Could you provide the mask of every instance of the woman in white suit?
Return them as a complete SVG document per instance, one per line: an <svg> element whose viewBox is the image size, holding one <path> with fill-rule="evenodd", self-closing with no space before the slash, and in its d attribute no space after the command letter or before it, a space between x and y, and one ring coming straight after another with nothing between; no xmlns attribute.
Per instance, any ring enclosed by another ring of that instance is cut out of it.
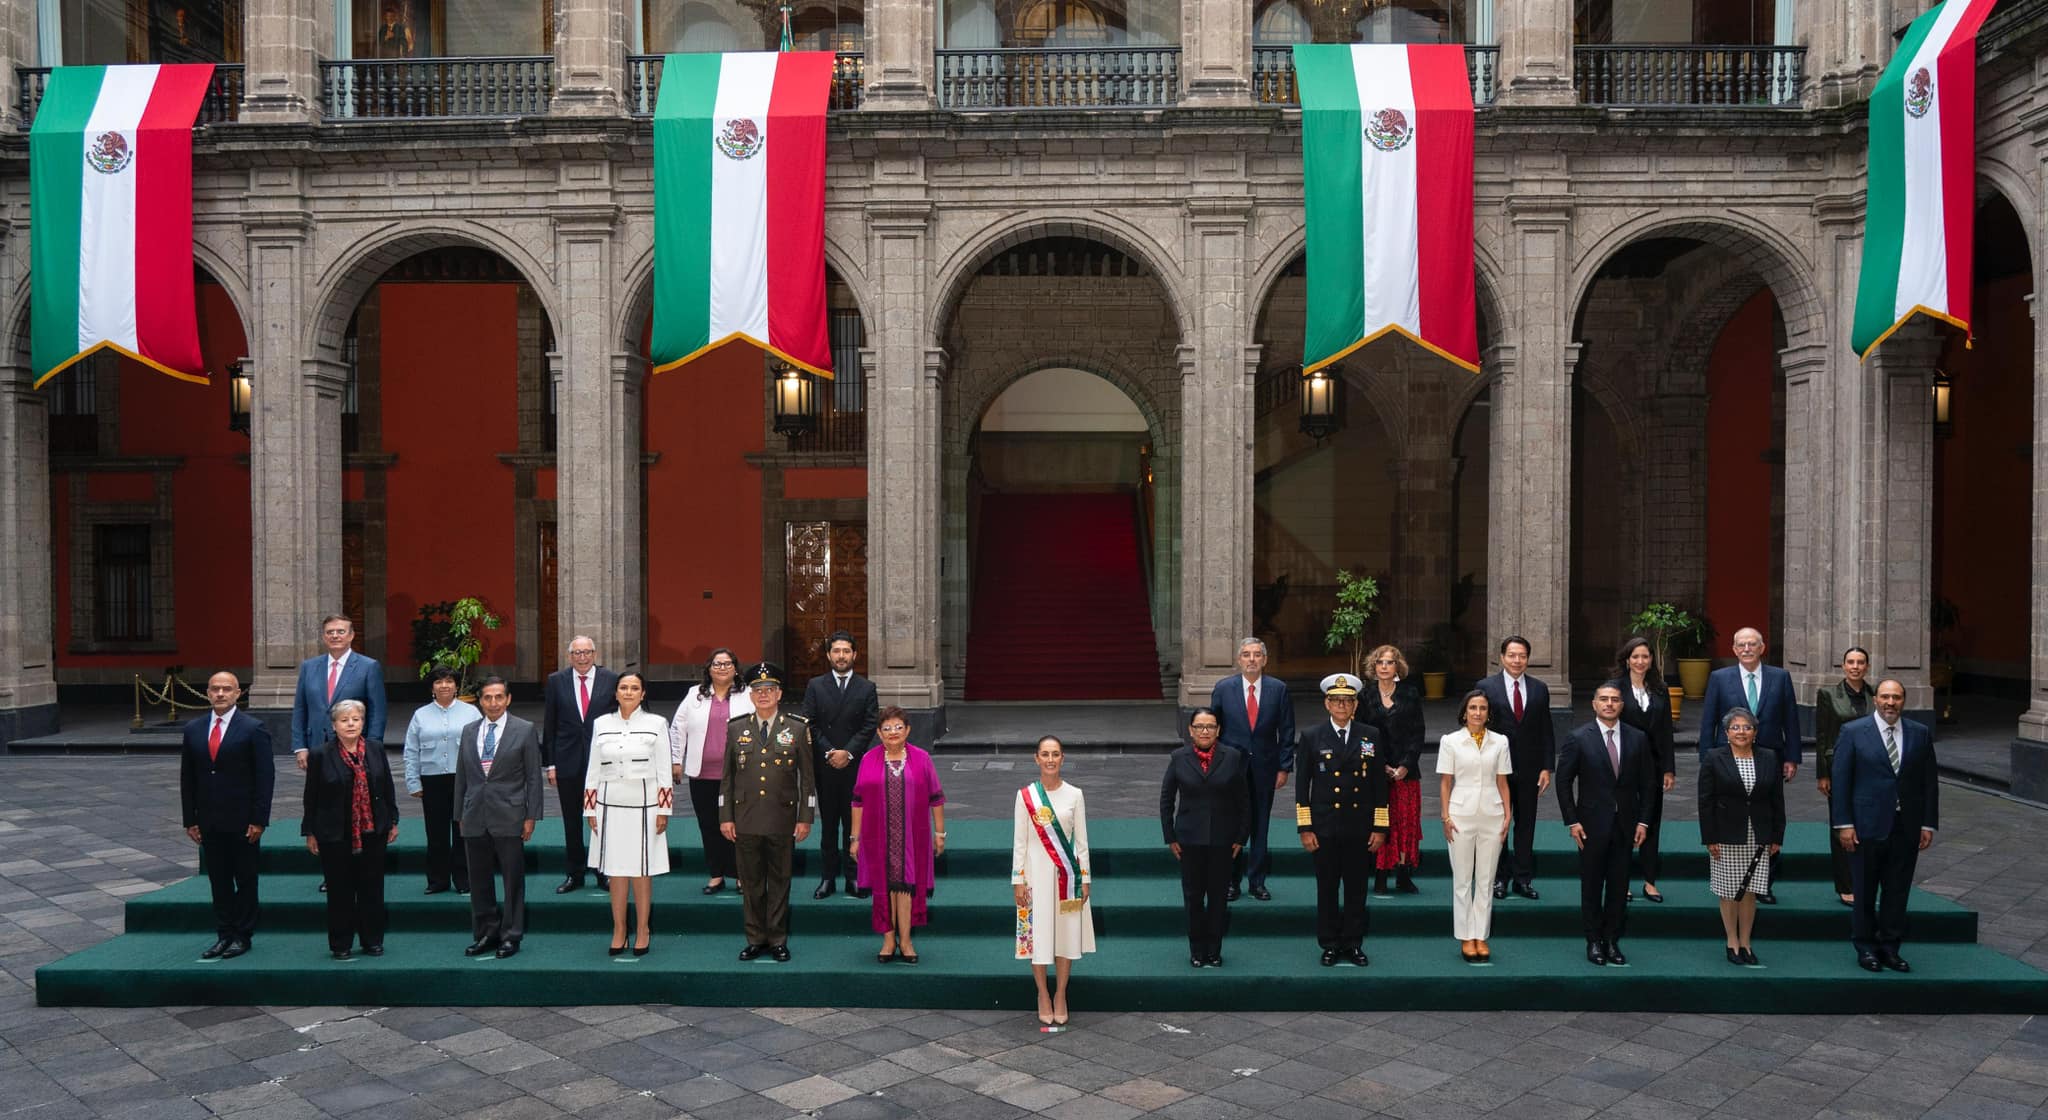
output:
<svg viewBox="0 0 2048 1120"><path fill-rule="evenodd" d="M673 782L680 784L687 777L691 804L700 832L707 865L708 881L702 892L709 895L724 891L728 877L737 887L735 845L721 834L719 823L719 791L726 759L726 730L731 718L752 713L752 705L742 693L737 703L733 700L737 687L737 663L734 653L725 647L712 650L697 687L691 689L670 723L669 736Z"/></svg>
<svg viewBox="0 0 2048 1120"><path fill-rule="evenodd" d="M1436 761L1444 831L1451 862L1454 936L1461 941L1461 954L1468 963L1490 963L1491 878L1512 821L1507 776L1513 771L1506 736L1486 729L1490 705L1482 690L1467 692L1461 704L1462 727L1441 737Z"/></svg>

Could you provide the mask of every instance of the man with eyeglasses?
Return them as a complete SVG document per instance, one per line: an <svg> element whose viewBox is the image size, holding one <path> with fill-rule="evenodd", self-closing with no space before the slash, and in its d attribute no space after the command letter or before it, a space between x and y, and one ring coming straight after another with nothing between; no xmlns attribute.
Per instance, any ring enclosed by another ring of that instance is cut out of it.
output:
<svg viewBox="0 0 2048 1120"><path fill-rule="evenodd" d="M1759 630L1747 626L1735 631L1731 647L1738 664L1713 671L1705 693L1698 750L1703 762L1709 749L1727 745L1722 719L1731 709L1744 708L1756 718L1756 747L1773 750L1782 761L1782 780L1791 783L1803 759L1793 682L1788 670L1762 663L1768 648ZM1779 881L1779 855L1770 856L1770 883ZM1775 904L1775 894L1767 890L1756 895L1759 904Z"/></svg>

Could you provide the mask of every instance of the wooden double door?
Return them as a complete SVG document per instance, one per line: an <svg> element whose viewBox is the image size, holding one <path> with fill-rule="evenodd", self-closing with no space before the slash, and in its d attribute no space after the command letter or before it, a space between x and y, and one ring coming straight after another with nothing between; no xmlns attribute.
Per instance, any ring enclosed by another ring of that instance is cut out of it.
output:
<svg viewBox="0 0 2048 1120"><path fill-rule="evenodd" d="M800 689L809 678L828 671L824 650L825 638L842 629L854 636L858 653L854 671L867 673L868 585L866 571L866 524L862 521L791 521L785 523L786 585L784 635L790 680L785 691Z"/></svg>

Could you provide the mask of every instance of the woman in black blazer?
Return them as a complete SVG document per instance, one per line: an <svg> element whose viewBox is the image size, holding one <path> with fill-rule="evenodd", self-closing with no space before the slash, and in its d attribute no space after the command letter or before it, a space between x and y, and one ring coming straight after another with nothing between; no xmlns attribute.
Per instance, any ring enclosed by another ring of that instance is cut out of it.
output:
<svg viewBox="0 0 2048 1120"><path fill-rule="evenodd" d="M1637 853L1645 900L1655 904L1665 901L1656 884L1661 872L1659 841L1664 794L1675 784L1675 740L1668 688L1646 638L1631 637L1619 650L1616 678L1624 683L1621 721L1646 733L1660 778L1654 789L1647 810L1647 834Z"/></svg>
<svg viewBox="0 0 2048 1120"><path fill-rule="evenodd" d="M1166 844L1179 863L1188 923L1191 967L1222 967L1221 942L1227 927L1226 897L1234 858L1249 838L1250 812L1247 760L1242 752L1219 743L1220 717L1212 708L1197 708L1189 719L1189 745L1178 748L1169 756L1160 796L1161 821Z"/></svg>
<svg viewBox="0 0 2048 1120"><path fill-rule="evenodd" d="M1391 828L1375 857L1374 895L1388 896L1388 871L1394 871L1396 892L1419 894L1411 876L1418 865L1421 836L1421 801L1420 760L1425 736L1421 694L1398 647L1382 644L1367 656L1367 671L1374 684L1361 690L1357 719L1380 729L1385 741Z"/></svg>
<svg viewBox="0 0 2048 1120"><path fill-rule="evenodd" d="M1709 750L1701 764L1698 781L1699 829L1710 856L1710 884L1719 901L1729 963L1750 966L1759 964L1751 945L1758 895L1771 890L1769 860L1782 845L1786 821L1784 789L1779 759L1775 751L1755 746L1756 721L1746 709L1735 708L1721 721L1729 744Z"/></svg>
<svg viewBox="0 0 2048 1120"><path fill-rule="evenodd" d="M384 860L386 847L398 837L398 808L390 767L381 744L366 744L363 734L366 707L359 701L343 700L330 709L333 736L308 755L301 831L309 851L320 859L326 886L326 913L330 950L336 960L350 960L352 941L359 938L364 954L381 957L387 920L384 899Z"/></svg>

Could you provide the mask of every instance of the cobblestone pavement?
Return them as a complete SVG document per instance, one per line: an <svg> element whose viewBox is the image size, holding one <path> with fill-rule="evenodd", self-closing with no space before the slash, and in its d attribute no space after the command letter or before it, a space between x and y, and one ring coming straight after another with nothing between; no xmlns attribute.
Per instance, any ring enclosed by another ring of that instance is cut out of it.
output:
<svg viewBox="0 0 2048 1120"><path fill-rule="evenodd" d="M194 851L177 827L176 760L167 757L0 757L0 1117L232 1117L261 1120L358 1114L378 1120L470 1115L505 1120L553 1116L750 1118L807 1115L839 1120L917 1116L995 1119L1039 1113L1062 1120L1118 1120L1143 1113L1182 1118L1395 1116L1416 1120L1496 1115L1561 1120L1591 1117L2030 1117L2048 1104L2048 1022L2018 1016L1727 1016L1593 1013L1089 1014L1078 984L1075 1030L1044 1037L1030 1017L1001 1012L645 1007L39 1009L33 1003L36 966L121 931L125 898L193 873ZM1941 838L1921 862L1921 885L1981 910L1985 942L2048 969L2048 813L1953 784L1945 789ZM1075 756L1068 771L1100 817L1156 814L1157 756ZM1000 816L1029 763L1006 755L940 759L953 816ZM1817 819L1820 800L1803 774L1790 806L1795 819ZM1672 817L1686 818L1691 763L1684 762Z"/></svg>

